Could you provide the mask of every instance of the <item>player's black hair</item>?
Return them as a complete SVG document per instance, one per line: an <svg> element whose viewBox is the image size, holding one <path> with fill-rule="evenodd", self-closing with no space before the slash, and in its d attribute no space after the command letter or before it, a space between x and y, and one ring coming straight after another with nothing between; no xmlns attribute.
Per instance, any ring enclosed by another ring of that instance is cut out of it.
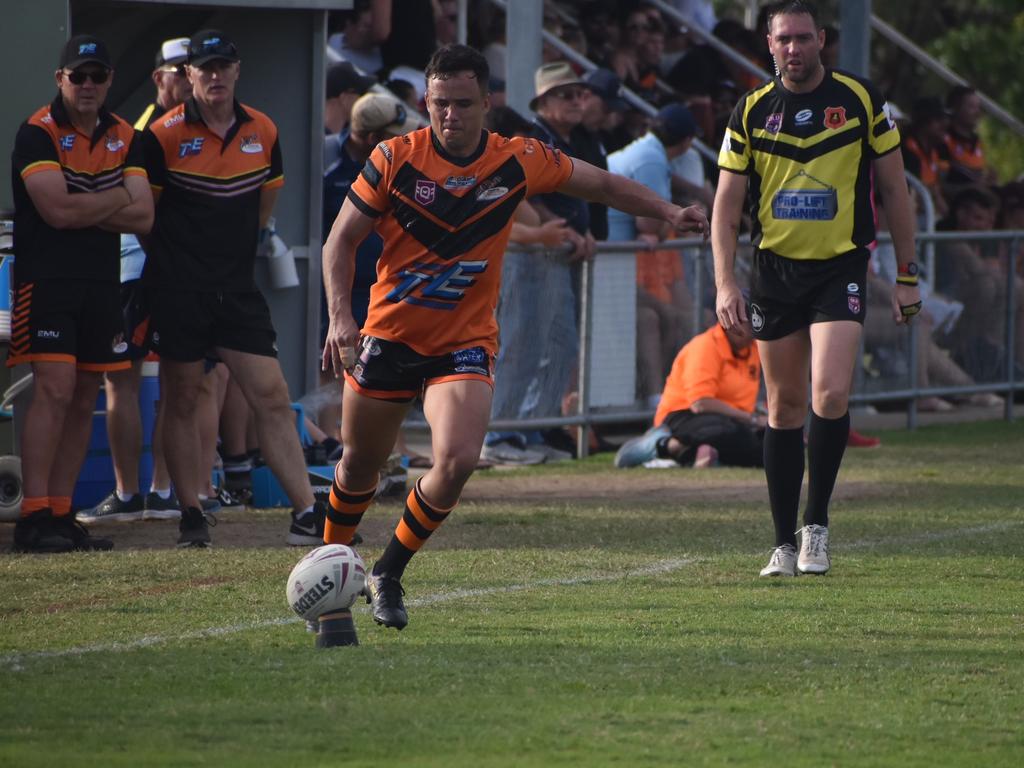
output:
<svg viewBox="0 0 1024 768"><path fill-rule="evenodd" d="M431 78L446 79L459 72L471 72L478 82L482 93L486 94L490 77L490 72L488 63L484 56L472 47L460 44L448 44L437 49L431 57L425 69L425 77L428 82Z"/></svg>
<svg viewBox="0 0 1024 768"><path fill-rule="evenodd" d="M770 8L768 13L767 20L768 29L771 30L773 18L779 15L792 15L805 14L811 17L816 30L822 28L819 22L817 8L811 3L804 0L790 0L786 2L780 2Z"/></svg>

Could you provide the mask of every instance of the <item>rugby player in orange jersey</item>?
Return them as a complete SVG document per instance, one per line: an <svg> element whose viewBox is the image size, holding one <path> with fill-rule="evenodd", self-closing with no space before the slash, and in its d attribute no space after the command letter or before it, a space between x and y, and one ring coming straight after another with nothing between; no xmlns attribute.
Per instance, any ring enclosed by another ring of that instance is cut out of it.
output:
<svg viewBox="0 0 1024 768"><path fill-rule="evenodd" d="M490 415L497 330L494 314L504 254L516 206L528 195L557 190L620 209L630 214L661 219L680 232L709 233L708 219L696 208L678 208L641 185L566 156L534 139L502 137L484 130L489 72L486 61L474 48L450 44L437 50L426 68L428 127L377 145L343 205L322 251L330 323L323 355L323 367L345 377L342 428L344 452L335 472L324 536L325 542L348 544L375 492L379 469L390 452L410 403L421 393L432 434L433 467L414 485L392 539L366 579L375 622L401 630L408 622L400 580L409 561L452 510L477 463ZM350 296L356 247L375 226L385 242L362 336L351 315Z"/></svg>

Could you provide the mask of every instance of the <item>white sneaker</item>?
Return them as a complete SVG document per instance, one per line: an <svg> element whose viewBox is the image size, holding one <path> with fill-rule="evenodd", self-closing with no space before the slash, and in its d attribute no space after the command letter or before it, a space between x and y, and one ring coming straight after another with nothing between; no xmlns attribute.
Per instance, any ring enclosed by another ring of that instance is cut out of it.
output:
<svg viewBox="0 0 1024 768"><path fill-rule="evenodd" d="M797 568L801 573L816 574L825 574L830 568L830 560L828 546L829 536L828 527L817 525L809 525L802 528L799 532L801 536L801 547L797 564Z"/></svg>
<svg viewBox="0 0 1024 768"><path fill-rule="evenodd" d="M535 465L546 462L546 456L542 453L529 449L523 449L506 441L501 441L494 444L484 446L480 457L496 464L517 465Z"/></svg>
<svg viewBox="0 0 1024 768"><path fill-rule="evenodd" d="M779 576L788 577L792 577L796 575L796 550L792 545L787 544L774 548L769 562L767 566L760 571L760 577L774 577Z"/></svg>

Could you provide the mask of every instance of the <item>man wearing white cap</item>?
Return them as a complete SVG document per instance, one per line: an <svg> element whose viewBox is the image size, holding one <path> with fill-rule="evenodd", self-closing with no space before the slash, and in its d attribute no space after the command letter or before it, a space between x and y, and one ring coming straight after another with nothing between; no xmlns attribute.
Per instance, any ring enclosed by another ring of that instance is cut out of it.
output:
<svg viewBox="0 0 1024 768"><path fill-rule="evenodd" d="M185 101L192 94L192 86L185 69L187 59L189 38L183 37L170 39L163 42L156 56L155 68L151 76L157 90L156 100L145 109L133 126L137 130L145 130L153 122L167 112Z"/></svg>

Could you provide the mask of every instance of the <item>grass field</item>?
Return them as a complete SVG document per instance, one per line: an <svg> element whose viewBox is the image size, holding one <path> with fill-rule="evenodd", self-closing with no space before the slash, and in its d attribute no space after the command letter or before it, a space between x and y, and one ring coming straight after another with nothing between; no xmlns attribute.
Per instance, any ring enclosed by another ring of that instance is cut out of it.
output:
<svg viewBox="0 0 1024 768"><path fill-rule="evenodd" d="M1024 764L1024 426L992 422L885 434L880 450L849 450L832 511L833 571L827 576L765 582L756 575L767 559L772 531L761 472L752 470L613 470L606 455L568 466L479 474L467 489L463 504L413 564L406 578L411 625L401 633L375 627L361 604L355 613L361 646L319 651L284 603L284 578L301 553L281 546L232 547L229 528L214 528L215 550L119 549L112 553L40 557L0 555L0 766L330 766L334 765L513 766L779 765L906 766ZM368 514L363 556L372 563L400 509L392 503ZM280 512L250 513L251 524L285 525ZM170 546L174 531L154 524Z"/></svg>

